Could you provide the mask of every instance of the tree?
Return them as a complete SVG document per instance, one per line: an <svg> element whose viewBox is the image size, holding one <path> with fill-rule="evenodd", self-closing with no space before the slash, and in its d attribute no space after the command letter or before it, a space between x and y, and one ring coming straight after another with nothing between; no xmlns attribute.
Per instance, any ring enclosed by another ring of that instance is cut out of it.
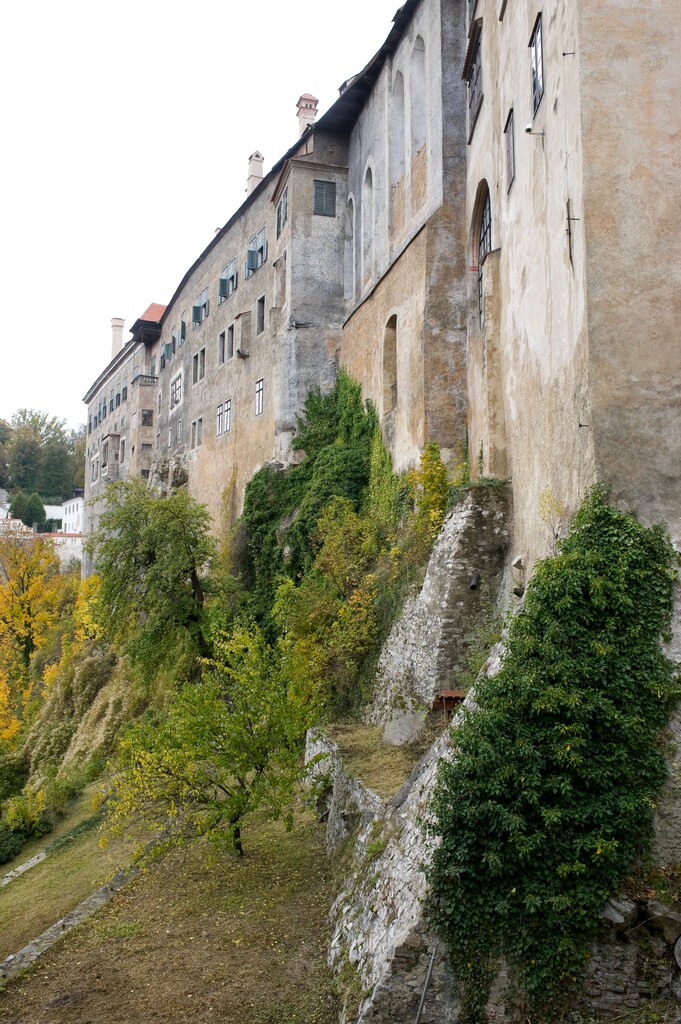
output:
<svg viewBox="0 0 681 1024"><path fill-rule="evenodd" d="M12 487L36 492L55 501L61 500L72 493L74 482L84 460L82 448L82 429L77 432L67 432L65 421L36 410L20 409L13 416L4 444L8 481Z"/></svg>
<svg viewBox="0 0 681 1024"><path fill-rule="evenodd" d="M35 491L28 497L26 511L23 520L26 525L30 527L37 523L39 525L44 524L46 520L46 514L44 506L39 495Z"/></svg>
<svg viewBox="0 0 681 1024"><path fill-rule="evenodd" d="M22 490L15 493L15 494L10 503L9 511L11 516L15 519L25 523L27 517L28 503L28 499Z"/></svg>
<svg viewBox="0 0 681 1024"><path fill-rule="evenodd" d="M201 682L186 684L174 699L164 720L151 724L141 723L121 744L114 791L110 800L109 822L111 835L135 835L144 843L150 834L161 835L160 849L202 836L218 844L229 843L239 855L243 854L241 827L244 816L263 804L275 817L288 811L297 783L305 772L300 754L303 736L318 714L315 693L289 687L278 649L268 645L256 625L246 624L214 637L215 658L205 661Z"/></svg>
<svg viewBox="0 0 681 1024"><path fill-rule="evenodd" d="M179 648L204 657L212 652L204 633L204 608L208 572L215 554L215 543L208 533L210 517L206 509L182 490L165 498L153 496L140 481L127 481L111 485L106 492L98 530L93 537L93 548L100 582L96 614L102 629L111 642L122 647L150 674L165 660L176 656Z"/></svg>
<svg viewBox="0 0 681 1024"><path fill-rule="evenodd" d="M60 601L63 582L59 572L59 560L50 541L30 533L18 532L10 519L0 529L0 739L10 739L17 731L17 724L22 718L24 706L31 695L30 666L33 655L45 643L63 610Z"/></svg>

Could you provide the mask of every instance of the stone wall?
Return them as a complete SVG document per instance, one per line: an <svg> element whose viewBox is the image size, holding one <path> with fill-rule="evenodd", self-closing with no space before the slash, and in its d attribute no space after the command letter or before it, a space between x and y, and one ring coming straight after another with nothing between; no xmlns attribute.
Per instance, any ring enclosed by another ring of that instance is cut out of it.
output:
<svg viewBox="0 0 681 1024"><path fill-rule="evenodd" d="M430 708L433 698L439 690L457 688L479 629L495 611L501 588L505 555L509 542L509 516L506 490L479 486L469 492L464 502L448 516L434 547L421 591L408 599L383 648L378 665L375 694L370 717L377 722L387 721L403 713L405 701ZM476 573L481 582L472 591L471 582Z"/></svg>
<svg viewBox="0 0 681 1024"><path fill-rule="evenodd" d="M346 996L341 1024L405 1024L415 1019L433 949L435 960L421 1024L453 1024L456 1018L444 956L428 926L421 903L427 891L423 865L428 858L427 844L420 822L434 784L438 758L448 751L448 738L444 736L428 751L397 795L387 802L359 781L347 777L335 744L318 734L310 737L305 759L321 758L312 768L317 780L318 809L327 820L328 852L338 854L346 844L352 844L350 866L340 892L331 911L333 931L328 960L345 982Z"/></svg>

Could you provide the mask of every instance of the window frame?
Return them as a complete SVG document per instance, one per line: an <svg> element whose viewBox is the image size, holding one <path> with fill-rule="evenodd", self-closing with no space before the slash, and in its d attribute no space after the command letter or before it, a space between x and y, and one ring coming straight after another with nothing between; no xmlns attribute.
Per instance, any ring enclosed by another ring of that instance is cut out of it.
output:
<svg viewBox="0 0 681 1024"><path fill-rule="evenodd" d="M543 55L543 42L542 11L537 15L530 39L529 46L531 53L531 80L533 117L538 112L545 90Z"/></svg>
<svg viewBox="0 0 681 1024"><path fill-rule="evenodd" d="M209 314L209 306L208 289L206 286L198 295L195 305L192 306L192 328L194 329L202 324L207 318Z"/></svg>
<svg viewBox="0 0 681 1024"><path fill-rule="evenodd" d="M507 194L509 193L515 180L515 138L514 115L514 108L511 107L505 124L504 131L507 184Z"/></svg>
<svg viewBox="0 0 681 1024"><path fill-rule="evenodd" d="M182 375L181 373L171 382L170 391L170 407L171 409L179 405L182 399Z"/></svg>
<svg viewBox="0 0 681 1024"><path fill-rule="evenodd" d="M245 277L248 278L254 274L264 263L267 259L267 254L266 227L262 227L252 238L248 243L247 256L245 263Z"/></svg>
<svg viewBox="0 0 681 1024"><path fill-rule="evenodd" d="M223 434L223 404L221 403L217 405L216 412L216 436L219 437Z"/></svg>
<svg viewBox="0 0 681 1024"><path fill-rule="evenodd" d="M256 305L256 328L255 332L257 337L258 336L265 332L265 294L257 298Z"/></svg>
<svg viewBox="0 0 681 1024"><path fill-rule="evenodd" d="M287 185L283 192L277 208L277 214L276 237L279 238L288 219L288 187Z"/></svg>
<svg viewBox="0 0 681 1024"><path fill-rule="evenodd" d="M238 282L237 259L235 256L223 269L218 282L218 304L220 304L228 299L236 290Z"/></svg>
<svg viewBox="0 0 681 1024"><path fill-rule="evenodd" d="M255 400L255 417L259 416L263 414L264 406L264 377L256 381Z"/></svg>
<svg viewBox="0 0 681 1024"><path fill-rule="evenodd" d="M472 139L484 97L483 84L482 49L482 21L478 20L472 27L472 35L470 47L470 57L466 71L468 121L469 125L468 134L468 143Z"/></svg>
<svg viewBox="0 0 681 1024"><path fill-rule="evenodd" d="M231 429L232 409L232 398L225 400L224 405L224 433L228 433Z"/></svg>
<svg viewBox="0 0 681 1024"><path fill-rule="evenodd" d="M478 234L478 290L479 324L481 331L484 325L483 316L483 265L485 258L492 249L491 232L491 196L487 188L481 212L480 223Z"/></svg>
<svg viewBox="0 0 681 1024"><path fill-rule="evenodd" d="M313 215L317 216L336 217L336 212L337 184L335 179L313 179Z"/></svg>

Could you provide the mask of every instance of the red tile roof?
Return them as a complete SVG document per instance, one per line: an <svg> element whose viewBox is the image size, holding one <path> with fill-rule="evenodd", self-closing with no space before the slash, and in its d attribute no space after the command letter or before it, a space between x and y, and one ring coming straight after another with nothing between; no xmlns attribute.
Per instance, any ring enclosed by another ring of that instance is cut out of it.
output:
<svg viewBox="0 0 681 1024"><path fill-rule="evenodd" d="M156 303L152 303L143 314L139 318L139 320L159 323L167 307L164 305Z"/></svg>

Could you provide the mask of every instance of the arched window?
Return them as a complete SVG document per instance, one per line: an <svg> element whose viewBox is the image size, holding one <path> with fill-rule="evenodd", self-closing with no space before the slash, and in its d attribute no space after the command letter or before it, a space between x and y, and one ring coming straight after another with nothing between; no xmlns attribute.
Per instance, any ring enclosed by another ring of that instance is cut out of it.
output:
<svg viewBox="0 0 681 1024"><path fill-rule="evenodd" d="M353 301L355 293L355 217L354 200L351 195L347 201L344 228L344 291L346 300Z"/></svg>
<svg viewBox="0 0 681 1024"><path fill-rule="evenodd" d="M362 193L362 209L361 213L362 227L362 287L366 286L373 276L373 265L374 253L373 244L374 222L374 196L373 191L374 187L372 170L370 166L366 169Z"/></svg>
<svg viewBox="0 0 681 1024"><path fill-rule="evenodd" d="M482 330L483 324L483 266L484 258L491 250L491 207L489 190L487 189L484 196L480 218L478 238L478 299L480 327Z"/></svg>
<svg viewBox="0 0 681 1024"><path fill-rule="evenodd" d="M397 316L393 315L389 319L384 330L383 355L383 410L384 414L395 409L397 405L398 397L397 370Z"/></svg>

